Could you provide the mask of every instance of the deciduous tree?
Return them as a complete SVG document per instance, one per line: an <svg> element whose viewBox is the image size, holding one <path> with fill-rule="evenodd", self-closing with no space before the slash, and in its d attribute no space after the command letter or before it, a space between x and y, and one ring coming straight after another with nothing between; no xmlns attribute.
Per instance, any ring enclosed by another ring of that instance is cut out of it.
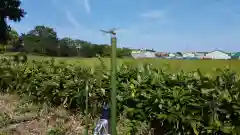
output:
<svg viewBox="0 0 240 135"><path fill-rule="evenodd" d="M26 13L21 7L20 9L21 1L19 0L0 0L0 43L3 44L7 44L7 43L9 36L10 27L7 24L7 19L15 22L19 22L24 16Z"/></svg>

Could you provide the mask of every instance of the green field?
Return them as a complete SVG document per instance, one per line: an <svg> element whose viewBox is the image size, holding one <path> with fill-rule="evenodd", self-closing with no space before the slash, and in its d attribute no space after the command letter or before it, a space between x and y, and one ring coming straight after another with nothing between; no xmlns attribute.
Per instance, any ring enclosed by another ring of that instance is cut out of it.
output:
<svg viewBox="0 0 240 135"><path fill-rule="evenodd" d="M240 73L240 60L177 60L157 59L141 59L125 58L123 59L118 59L117 61L118 65L123 64L129 64L135 66L139 65L140 64L151 64L155 67L159 68L160 67L166 69L171 72L177 72L182 70L185 71L195 71L199 69L204 73L211 73L215 72L217 68L223 69L223 68L227 67L233 71ZM92 58L72 57L52 57L44 56L28 55L28 59L30 64L32 60L42 61L40 60L50 60L53 58L58 62L63 61L68 64L79 64L83 65L87 67L97 66L101 64L101 61L97 58ZM104 63L106 67L110 67L111 62L111 58L101 58ZM6 55L10 55L13 53L9 53L5 54L1 54L0 56Z"/></svg>
<svg viewBox="0 0 240 135"><path fill-rule="evenodd" d="M223 68L227 67L234 71L239 72L240 72L240 60L177 60L157 59L138 59L127 58L123 59L118 59L117 62L119 64L130 64L136 66L140 64L146 63L151 64L155 67L161 67L168 70L168 71L175 72L183 70L184 71L194 71L198 69L205 73L210 73L215 72L217 68L223 69ZM101 64L100 60L97 58L90 58L70 57L54 57L57 61L63 61L69 64L81 64L85 66L96 66ZM50 60L52 57L37 56L29 55L29 61L36 60ZM106 66L109 67L111 62L112 61L108 58L101 58Z"/></svg>
<svg viewBox="0 0 240 135"><path fill-rule="evenodd" d="M239 72L240 61L234 60L178 60L144 59L138 60L127 58L129 59L118 59L118 65L124 64L133 65L133 67L129 66L119 66L117 72L116 84L117 90L117 119L122 120L117 122L117 126L119 134L127 134L139 132L146 135L154 128L157 135L162 135L157 129L164 127L164 134L204 134L209 135L219 130L219 129L225 133L235 135L240 134L239 130L240 108L240 79L239 74L233 74L233 70ZM2 94L17 95L24 97L29 101L40 105L44 104L50 107L61 107L69 111L71 115L79 114L81 118L87 114L89 117L89 125L92 129L94 124L100 113L103 103L110 100L111 84L111 75L108 69L94 66L101 65L101 61L106 64L106 68L110 68L110 58L105 58L101 59L95 58L56 58L55 64L47 61L39 62L42 60L51 60L52 57L37 56L29 55L29 63L16 63L17 61L2 60L0 64L0 86ZM219 74L214 74L214 69L227 67L228 66L231 70L224 70ZM88 111L86 114L86 90L89 92L88 96ZM209 74L209 76L200 72L196 73L186 73L190 71L198 70ZM143 65L145 63L153 64L153 67ZM81 127L85 126L86 119L83 123ZM182 70L186 72L173 73ZM6 124L0 121L0 125L6 125ZM1 116L5 119L9 116ZM161 68L167 71L159 70ZM14 121L14 118L9 121Z"/></svg>

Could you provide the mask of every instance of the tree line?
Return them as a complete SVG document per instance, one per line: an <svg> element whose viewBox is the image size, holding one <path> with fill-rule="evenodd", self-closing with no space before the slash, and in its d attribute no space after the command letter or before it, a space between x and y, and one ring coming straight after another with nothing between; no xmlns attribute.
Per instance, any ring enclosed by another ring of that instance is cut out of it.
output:
<svg viewBox="0 0 240 135"><path fill-rule="evenodd" d="M46 26L40 25L39 26L35 26L35 28L31 30L26 33L19 34L13 29L10 30L9 35L8 43L5 47L7 52L8 51L19 51L20 48L21 50L24 42L24 50L26 53L42 55L51 56L60 56L69 57L73 56L90 57L95 57L98 55L102 57L109 57L111 54L111 46L107 44L93 44L89 42L82 40L76 39L72 39L69 37L58 38L57 33L54 29ZM122 57L127 57L131 56L131 52L132 50L128 48L117 48L117 56L121 58ZM4 47L2 47L2 51L4 51Z"/></svg>
<svg viewBox="0 0 240 135"><path fill-rule="evenodd" d="M27 53L42 55L53 56L75 56L90 57L94 57L97 55L104 57L107 57L111 55L111 46L106 44L93 44L89 42L82 40L76 39L71 39L70 37L58 38L57 33L54 29L46 26L40 25L31 30L26 33L19 34L7 24L7 20L11 21L18 22L27 14L21 7L21 0L1 0L0 3L0 52L2 53L8 51L24 51ZM127 57L131 55L131 49L127 48L117 48L117 57Z"/></svg>

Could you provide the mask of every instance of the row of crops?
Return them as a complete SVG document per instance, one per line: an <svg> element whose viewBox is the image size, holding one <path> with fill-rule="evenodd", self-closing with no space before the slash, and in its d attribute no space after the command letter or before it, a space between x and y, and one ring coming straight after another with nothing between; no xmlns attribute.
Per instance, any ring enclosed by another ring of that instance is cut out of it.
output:
<svg viewBox="0 0 240 135"><path fill-rule="evenodd" d="M156 127L159 131L155 132L174 135L185 134L211 134L220 130L226 134L240 134L240 81L239 76L227 69L219 72L219 76L214 77L202 75L200 71L185 73L187 72L181 72L173 74L160 68L154 68L149 65L141 65L137 66L125 65L120 65L117 70L117 104L118 116L121 114L126 114L126 120L131 121L131 132L135 132L134 125L141 123L149 123L150 127ZM87 68L80 64L69 65L62 62L56 65L54 60L44 61L34 61L29 64L18 64L9 60L1 60L0 65L0 87L2 92L13 93L17 93L20 95L28 95L31 100L38 103L46 103L57 106L61 105L70 110L78 110L78 112L84 112L85 108L85 89L87 88L89 92L89 114L93 117L97 116L101 107L104 102L109 100L110 84L110 73L103 65L91 68Z"/></svg>

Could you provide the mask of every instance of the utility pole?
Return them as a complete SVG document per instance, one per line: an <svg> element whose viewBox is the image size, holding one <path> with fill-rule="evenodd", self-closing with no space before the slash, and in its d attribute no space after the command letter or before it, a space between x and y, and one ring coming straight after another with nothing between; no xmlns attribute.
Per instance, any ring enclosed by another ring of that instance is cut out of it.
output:
<svg viewBox="0 0 240 135"><path fill-rule="evenodd" d="M111 89L112 87L111 94L111 116L110 120L111 130L111 135L117 135L116 124L116 108L117 110L116 105L116 72L117 68L116 63L117 65L116 60L116 55L117 41L116 34L115 30L117 29L112 29L108 31L102 30L101 31L107 34L110 34L111 36L111 46L112 50L111 55Z"/></svg>

